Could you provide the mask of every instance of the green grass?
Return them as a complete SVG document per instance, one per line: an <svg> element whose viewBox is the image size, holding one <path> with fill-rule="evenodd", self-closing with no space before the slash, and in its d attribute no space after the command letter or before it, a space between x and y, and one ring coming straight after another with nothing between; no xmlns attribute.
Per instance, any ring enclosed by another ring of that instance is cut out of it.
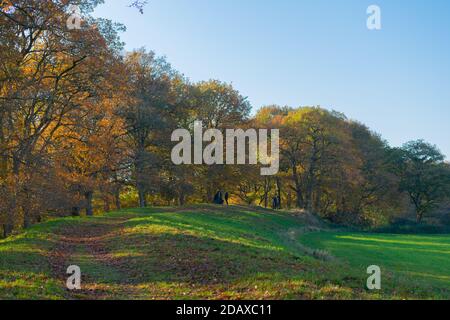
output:
<svg viewBox="0 0 450 320"><path fill-rule="evenodd" d="M422 291L426 288L431 292L441 292L443 298L450 287L450 235L406 235L384 234L368 234L325 232L306 234L300 241L306 245L325 249L342 260L347 261L352 268L360 269L370 265L378 265L384 273L395 275L394 279L409 281L411 289ZM394 290L397 282L386 282L388 289Z"/></svg>
<svg viewBox="0 0 450 320"><path fill-rule="evenodd" d="M0 299L369 299L450 298L449 259L450 236L403 236L340 233L329 229L323 223L281 212L241 207L226 208L204 205L185 208L162 208L132 209L90 218L68 218L52 220L34 227L19 235L0 241ZM374 292L365 289L367 267L373 263L382 266L382 290ZM82 291L65 290L66 268L72 264L80 266L82 273Z"/></svg>

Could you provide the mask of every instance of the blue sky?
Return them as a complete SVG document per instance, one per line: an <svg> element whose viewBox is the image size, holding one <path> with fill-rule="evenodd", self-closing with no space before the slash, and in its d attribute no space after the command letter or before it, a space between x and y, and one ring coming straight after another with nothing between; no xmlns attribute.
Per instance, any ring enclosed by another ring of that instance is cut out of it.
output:
<svg viewBox="0 0 450 320"><path fill-rule="evenodd" d="M96 10L95 15L109 18L127 25L127 31L121 35L127 50L143 47L153 50L159 55L165 55L175 68L194 81L216 79L232 83L252 104L255 109L270 104L297 106L316 105L344 112L349 118L361 121L388 140L391 145L398 146L409 140L422 138L437 145L450 158L450 1L446 0L276 0L150 0L143 15L126 5L132 0L107 0ZM369 31L366 27L366 8L373 3L381 7L382 31Z"/></svg>

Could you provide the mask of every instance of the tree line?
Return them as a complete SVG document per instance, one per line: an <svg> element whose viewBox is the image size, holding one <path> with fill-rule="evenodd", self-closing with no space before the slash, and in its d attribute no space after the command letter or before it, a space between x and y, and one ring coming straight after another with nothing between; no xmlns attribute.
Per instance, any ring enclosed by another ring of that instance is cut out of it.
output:
<svg viewBox="0 0 450 320"><path fill-rule="evenodd" d="M217 80L211 80L193 83L169 64L166 59L144 49L125 53L118 33L125 28L106 19L94 19L90 14L101 0L76 1L83 11L83 21L81 30L70 30L65 26L70 1L0 0L0 229L4 237L21 228L26 228L48 216L93 214L96 209L107 211L125 206L180 205L191 203L210 203L218 190L227 190L235 203L269 207L273 196L279 197L282 208L299 208L313 212L338 223L373 225L413 211L419 223L430 212L445 204L450 193L450 167L437 147L420 140L407 143L402 148L392 148L378 135L359 122L347 119L343 114L318 107L263 106L252 116L249 100L231 85ZM251 128L280 129L280 172L274 176L261 176L259 166L195 165L177 166L172 163L170 155L174 144L170 138L173 130L183 128L192 131L195 120L202 121L204 129Z"/></svg>

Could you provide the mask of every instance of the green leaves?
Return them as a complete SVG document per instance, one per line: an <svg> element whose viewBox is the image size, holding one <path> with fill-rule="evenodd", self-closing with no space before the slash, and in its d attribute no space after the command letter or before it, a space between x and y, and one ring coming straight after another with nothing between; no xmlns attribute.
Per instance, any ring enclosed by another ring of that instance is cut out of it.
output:
<svg viewBox="0 0 450 320"><path fill-rule="evenodd" d="M421 222L425 214L436 208L442 201L449 198L450 182L450 168L448 164L444 162L445 157L436 147L422 140L407 142L401 149L394 149L391 153L391 157L394 171L400 179L399 186L401 192L406 192L415 208L417 216L417 222Z"/></svg>

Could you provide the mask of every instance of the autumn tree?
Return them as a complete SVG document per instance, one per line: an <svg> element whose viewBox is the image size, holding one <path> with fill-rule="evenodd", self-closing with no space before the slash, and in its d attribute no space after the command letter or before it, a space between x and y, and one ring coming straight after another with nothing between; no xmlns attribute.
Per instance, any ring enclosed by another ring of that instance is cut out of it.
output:
<svg viewBox="0 0 450 320"><path fill-rule="evenodd" d="M244 96L230 84L225 83L215 80L198 82L194 87L194 114L195 120L202 121L203 126L203 130L212 129L220 130L224 138L226 129L247 128L251 107L246 97ZM236 172L234 167L218 164L213 166L204 165L197 168L197 173L200 178L200 186L204 202L211 202L215 193L219 190L232 189L236 188L236 184L231 183ZM225 151L223 156L226 157Z"/></svg>
<svg viewBox="0 0 450 320"><path fill-rule="evenodd" d="M161 152L170 141L170 133L174 128L174 124L176 109L182 104L174 93L173 86L179 85L181 76L173 70L164 58L159 58L152 52L147 52L141 49L128 54L125 61L127 68L127 76L130 87L128 104L121 113L125 120L129 144L132 151L133 163L133 178L139 197L139 207L147 206L146 198L149 192L157 192L158 167L164 160L163 153L167 157L168 152Z"/></svg>
<svg viewBox="0 0 450 320"><path fill-rule="evenodd" d="M1 1L0 20L1 43L2 49L0 55L0 129L0 140L2 145L1 166L3 173L3 182L9 189L7 216L4 226L4 234L9 234L21 216L26 226L28 209L23 207L30 195L31 176L28 172L39 163L45 163L46 154L52 144L54 136L69 114L77 111L86 100L94 99L101 90L102 79L108 71L106 62L113 56L110 51L118 49L116 30L115 26L106 20L93 20L88 14L101 1L85 0L76 2L85 13L81 30L71 30L66 26L71 1Z"/></svg>
<svg viewBox="0 0 450 320"><path fill-rule="evenodd" d="M296 202L298 207L310 210L314 210L314 193L327 166L331 164L335 158L336 152L336 146L341 146L344 139L341 135L346 135L346 132L339 127L341 123L340 119L323 109L315 108L302 108L294 110L289 110L285 116L281 119L281 133L282 137L281 146L282 161L286 163L285 167L289 169L293 183L291 186L296 195ZM317 198L321 196L316 194Z"/></svg>

